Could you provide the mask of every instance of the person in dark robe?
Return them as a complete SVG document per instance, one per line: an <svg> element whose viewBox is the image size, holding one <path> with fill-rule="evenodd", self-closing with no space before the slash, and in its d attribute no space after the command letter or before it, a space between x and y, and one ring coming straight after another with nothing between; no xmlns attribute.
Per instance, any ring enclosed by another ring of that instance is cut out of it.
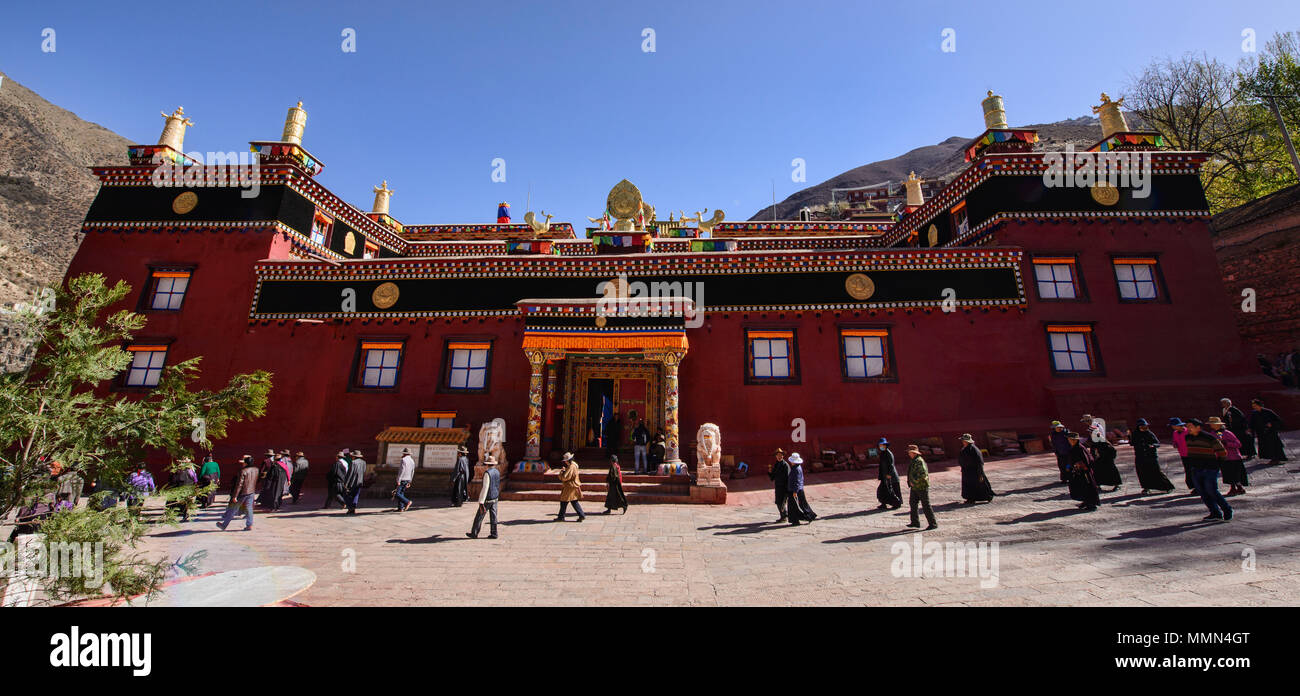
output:
<svg viewBox="0 0 1300 696"><path fill-rule="evenodd" d="M350 463L346 451L341 451L336 455L336 459L327 474L327 493L322 509L328 509L332 501L345 505L341 495L343 485Z"/></svg>
<svg viewBox="0 0 1300 696"><path fill-rule="evenodd" d="M1071 498L1080 502L1079 508L1090 512L1096 510L1100 503L1099 488L1092 471L1092 465L1089 454L1079 443L1080 435L1076 432L1071 431L1066 434L1071 447L1068 457L1071 469L1069 488Z"/></svg>
<svg viewBox="0 0 1300 696"><path fill-rule="evenodd" d="M666 449L666 439L663 433L659 432L656 436L654 441L649 448L649 473L653 474L658 473L659 467L664 462Z"/></svg>
<svg viewBox="0 0 1300 696"><path fill-rule="evenodd" d="M966 504L991 501L996 496L985 474L983 457L971 434L965 433L959 439L963 445L958 454L958 459L962 474L961 495Z"/></svg>
<svg viewBox="0 0 1300 696"><path fill-rule="evenodd" d="M773 481L775 502L779 513L778 523L788 521L787 509L788 489L790 466L786 460L784 450L779 448L774 451L774 461L769 467L769 478Z"/></svg>
<svg viewBox="0 0 1300 696"><path fill-rule="evenodd" d="M609 468L606 478L607 493L606 493L604 514L609 514L612 510L621 508L624 515L628 507L628 501L623 489L622 474L617 455L611 455L609 459Z"/></svg>
<svg viewBox="0 0 1300 696"><path fill-rule="evenodd" d="M344 480L343 493L347 506L349 515L356 514L356 510L362 490L366 483L367 464L359 450L352 450L350 464Z"/></svg>
<svg viewBox="0 0 1300 696"><path fill-rule="evenodd" d="M894 456L890 449L887 439L882 437L878 443L880 452L878 473L879 483L877 489L877 498L880 504L878 509L900 509L902 504L901 489Z"/></svg>
<svg viewBox="0 0 1300 696"><path fill-rule="evenodd" d="M1261 399L1256 398L1251 401L1252 412L1249 417L1250 430L1258 440L1257 454L1261 460L1267 460L1270 465L1275 465L1288 460L1280 435L1283 424L1277 413L1265 407Z"/></svg>
<svg viewBox="0 0 1300 696"><path fill-rule="evenodd" d="M1144 495L1153 490L1169 493L1174 490L1174 486L1160 468L1157 450L1160 445L1158 438L1150 429L1148 421L1144 418L1136 420L1137 428L1130 436L1130 443L1134 450L1136 473Z"/></svg>
<svg viewBox="0 0 1300 696"><path fill-rule="evenodd" d="M200 487L211 487L211 491L204 495L199 496L198 500L200 504L200 509L205 509L215 501L217 488L220 484L220 467L209 452L199 473L198 479Z"/></svg>
<svg viewBox="0 0 1300 696"><path fill-rule="evenodd" d="M608 452L611 456L616 453L621 445L622 427L622 421L618 413L613 413L607 422L605 430L605 443Z"/></svg>
<svg viewBox="0 0 1300 696"><path fill-rule="evenodd" d="M1092 456L1091 468L1094 480L1100 486L1112 486L1112 492L1118 489L1122 484L1121 475L1116 464L1117 454L1117 449L1106 440L1089 440L1089 446Z"/></svg>
<svg viewBox="0 0 1300 696"><path fill-rule="evenodd" d="M471 474L468 457L468 449L463 446L458 446L457 450L458 456L450 476L450 499L453 506L460 507L469 499L468 484Z"/></svg>
<svg viewBox="0 0 1300 696"><path fill-rule="evenodd" d="M267 455L263 462L261 474L261 491L257 503L269 511L276 511L280 509L288 477L275 452L268 450Z"/></svg>
<svg viewBox="0 0 1300 696"><path fill-rule="evenodd" d="M1052 430L1050 437L1053 450L1057 460L1061 483L1068 483L1070 479L1070 467L1069 462L1070 446L1066 434L1066 430L1062 423L1054 420L1051 424Z"/></svg>
<svg viewBox="0 0 1300 696"><path fill-rule="evenodd" d="M188 486L192 488L198 484L192 459L187 455L182 457L177 461L168 481L168 489L180 489ZM190 504L194 501L194 496L188 496L169 501L165 507L176 511L181 517L181 522L188 522Z"/></svg>
<svg viewBox="0 0 1300 696"><path fill-rule="evenodd" d="M306 480L309 469L309 461L305 456L304 452L298 450L293 461L292 472L290 476L290 483L289 492L293 503L297 504L300 500L302 488Z"/></svg>
<svg viewBox="0 0 1300 696"><path fill-rule="evenodd" d="M1250 433L1249 419L1241 409L1233 405L1232 401L1225 397L1220 400L1222 411L1221 416L1226 424L1226 429L1232 432L1241 444L1240 450L1243 461L1248 461L1256 456L1255 438Z"/></svg>
<svg viewBox="0 0 1300 696"><path fill-rule="evenodd" d="M791 454L787 460L790 466L787 487L787 504L788 524L797 526L805 521L810 522L818 517L808 504L804 491L804 474L801 457L797 452Z"/></svg>
<svg viewBox="0 0 1300 696"><path fill-rule="evenodd" d="M1249 485L1247 470L1241 452L1241 443L1231 431L1226 429L1226 423L1218 417L1211 417L1206 422L1206 430L1221 441L1226 451L1226 456L1221 465L1221 474L1223 482L1231 487L1225 496L1235 496L1245 494L1245 486Z"/></svg>

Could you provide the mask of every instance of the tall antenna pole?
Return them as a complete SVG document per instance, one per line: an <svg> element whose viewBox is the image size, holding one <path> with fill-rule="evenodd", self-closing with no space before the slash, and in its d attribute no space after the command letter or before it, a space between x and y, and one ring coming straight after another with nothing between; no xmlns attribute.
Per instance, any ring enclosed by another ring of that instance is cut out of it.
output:
<svg viewBox="0 0 1300 696"><path fill-rule="evenodd" d="M1259 94L1260 97L1268 100L1269 105L1277 120L1283 135L1286 146L1290 155L1295 172L1300 178L1300 158L1297 153L1284 120L1277 104L1277 95L1273 94Z"/></svg>

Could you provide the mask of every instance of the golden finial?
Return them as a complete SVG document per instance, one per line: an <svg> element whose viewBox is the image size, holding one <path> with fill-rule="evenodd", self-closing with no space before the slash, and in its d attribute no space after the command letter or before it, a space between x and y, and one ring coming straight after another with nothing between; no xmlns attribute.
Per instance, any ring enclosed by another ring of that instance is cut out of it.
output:
<svg viewBox="0 0 1300 696"><path fill-rule="evenodd" d="M982 102L983 115L986 129L1004 129L1009 128L1006 118L1006 114L1002 97L993 93L992 90L988 90L987 96Z"/></svg>
<svg viewBox="0 0 1300 696"><path fill-rule="evenodd" d="M166 146L178 152L182 151L185 132L186 127L194 125L192 121L184 115L183 106L179 106L170 116L164 112L159 112L166 120L165 125L158 144Z"/></svg>
<svg viewBox="0 0 1300 696"><path fill-rule="evenodd" d="M921 187L923 180L915 175L914 171L909 173L909 177L905 180L906 198L906 206L920 206L924 204L924 199Z"/></svg>
<svg viewBox="0 0 1300 696"><path fill-rule="evenodd" d="M1124 97L1113 101L1106 93L1101 92L1101 105L1091 107L1093 112L1099 115L1103 131L1103 139L1108 138L1115 133L1128 131L1128 127L1124 116L1120 108L1124 101Z"/></svg>
<svg viewBox="0 0 1300 696"><path fill-rule="evenodd" d="M373 212L377 214L389 214L390 198L395 192L387 187L387 183L385 179L381 184L381 187L374 187L375 198L374 201Z"/></svg>
<svg viewBox="0 0 1300 696"><path fill-rule="evenodd" d="M306 112L302 107L302 102L300 99L295 106L289 108L283 130L281 141L301 145L307 116Z"/></svg>

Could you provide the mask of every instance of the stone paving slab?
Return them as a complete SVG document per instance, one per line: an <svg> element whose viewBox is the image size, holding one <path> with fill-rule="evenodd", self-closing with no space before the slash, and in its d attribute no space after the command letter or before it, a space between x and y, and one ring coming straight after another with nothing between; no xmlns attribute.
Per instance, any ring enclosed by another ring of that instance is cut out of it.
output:
<svg viewBox="0 0 1300 696"><path fill-rule="evenodd" d="M1238 516L1230 523L1204 523L1205 506L1184 491L1140 497L1130 448L1121 445L1119 465L1127 486L1104 496L1100 511L1079 512L1058 479L1054 456L1036 455L988 462L987 475L1000 495L992 503L968 506L959 499L960 473L954 468L933 471L931 496L941 529L920 533L905 528L907 511L878 511L871 471L809 476L808 497L821 518L798 528L776 523L770 491L753 490L729 496L729 505L633 505L626 515L589 514L585 522L554 523L555 503L501 502L501 540L466 539L475 506L420 505L400 515L371 500L353 517L337 509L318 510L323 493L309 490L300 505L287 504L279 514L257 514L254 530L220 532L214 524L222 508L210 508L179 528L159 527L147 538L145 550L175 559L200 549L208 553L201 572L279 565L299 565L317 574L317 583L294 599L310 605L517 605L742 606L746 605L1049 606L1271 606L1300 604L1300 462L1270 467L1251 461L1249 494L1231 499ZM1161 461L1175 484L1184 476L1170 446ZM976 565L958 563L956 544L974 544ZM1300 431L1286 434L1289 451L1300 453ZM980 577L978 545L985 545L984 571Z"/></svg>

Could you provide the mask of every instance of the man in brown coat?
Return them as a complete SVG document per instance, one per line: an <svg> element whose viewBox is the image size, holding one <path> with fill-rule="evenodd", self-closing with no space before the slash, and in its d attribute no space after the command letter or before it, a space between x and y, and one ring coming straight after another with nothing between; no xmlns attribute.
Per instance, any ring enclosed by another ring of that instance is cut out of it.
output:
<svg viewBox="0 0 1300 696"><path fill-rule="evenodd" d="M586 516L581 506L581 484L579 476L579 467L572 453L566 452L563 456L563 468L559 476L562 486L560 497L561 503L559 513L555 520L561 522L565 520L566 511L570 501L578 517L578 522L582 522Z"/></svg>
<svg viewBox="0 0 1300 696"><path fill-rule="evenodd" d="M258 487L259 471L251 455L244 455L242 459L243 467L236 478L231 491L230 500L221 522L216 523L218 527L224 531L242 506L246 517L245 531L251 530L253 525L253 509Z"/></svg>

